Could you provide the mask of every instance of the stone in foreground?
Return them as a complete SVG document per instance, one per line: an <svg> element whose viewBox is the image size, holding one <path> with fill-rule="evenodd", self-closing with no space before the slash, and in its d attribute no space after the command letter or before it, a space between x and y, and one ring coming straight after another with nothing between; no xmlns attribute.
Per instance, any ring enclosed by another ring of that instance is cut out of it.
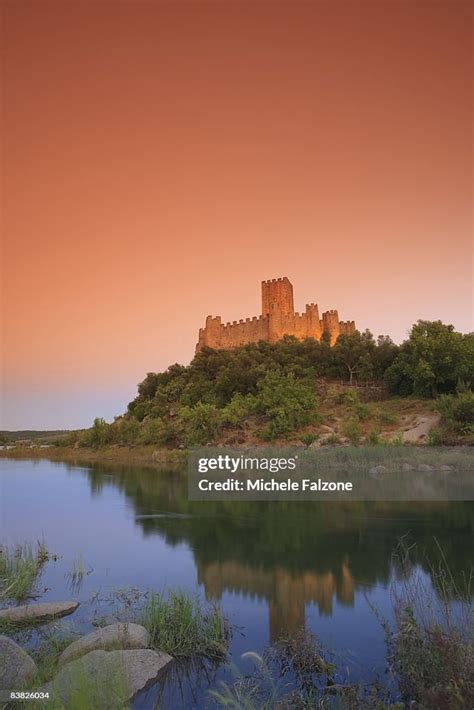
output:
<svg viewBox="0 0 474 710"><path fill-rule="evenodd" d="M137 693L152 684L156 680L160 673L173 659L167 654L149 649L111 651L95 650L64 666L54 678L42 689L61 702L65 708L82 706L107 710L117 710L127 705Z"/></svg>
<svg viewBox="0 0 474 710"><path fill-rule="evenodd" d="M0 689L9 691L23 688L33 680L37 673L37 668L35 663L31 657L11 639L2 635L0 638Z"/></svg>
<svg viewBox="0 0 474 710"><path fill-rule="evenodd" d="M4 620L14 624L33 624L46 622L72 613L79 607L79 602L73 601L63 601L61 602L48 602L11 607L0 610L0 620Z"/></svg>
<svg viewBox="0 0 474 710"><path fill-rule="evenodd" d="M143 626L133 623L117 623L100 628L70 644L63 652L59 658L58 664L63 665L94 650L137 649L147 648L149 644L149 636L147 631Z"/></svg>

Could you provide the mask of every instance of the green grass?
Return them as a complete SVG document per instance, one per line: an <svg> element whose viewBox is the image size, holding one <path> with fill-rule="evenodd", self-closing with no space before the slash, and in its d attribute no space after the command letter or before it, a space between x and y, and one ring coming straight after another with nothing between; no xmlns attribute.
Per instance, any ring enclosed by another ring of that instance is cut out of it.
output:
<svg viewBox="0 0 474 710"><path fill-rule="evenodd" d="M409 462L414 465L425 463L431 465L436 469L443 464L451 465L459 472L471 472L474 458L474 450L467 447L461 450L452 447L448 448L439 448L399 444L398 438L394 437L392 442L375 444L370 446L350 446L342 448L334 448L326 446L316 452L310 450L302 449L299 455L301 465L307 461L312 465L316 460L321 470L339 469L343 467L354 472L361 471L367 471L372 465L383 464L392 472L399 471L402 462Z"/></svg>
<svg viewBox="0 0 474 710"><path fill-rule="evenodd" d="M143 608L140 621L150 634L151 645L175 657L183 658L198 655L205 656L209 658L219 658L225 655L229 633L227 623L216 606L208 605L204 608L197 598L192 597L180 590L169 590L166 596L153 593Z"/></svg>
<svg viewBox="0 0 474 710"><path fill-rule="evenodd" d="M472 605L473 570L466 572L461 583L454 579L443 551L439 546L440 560L436 566L431 565L434 588L429 584L417 566L417 550L408 548L403 539L393 559L398 571L398 579L392 585L392 594L394 609L394 626L379 616L385 632L388 650L389 667L398 684L402 698L408 698L422 708L444 708L451 709L474 707L474 609Z"/></svg>
<svg viewBox="0 0 474 710"><path fill-rule="evenodd" d="M79 638L79 634L72 634L68 625L56 624L53 629L48 629L38 628L39 644L32 653L32 655L37 665L38 671L34 686L39 687L49 682L56 672L58 659L67 646Z"/></svg>
<svg viewBox="0 0 474 710"><path fill-rule="evenodd" d="M63 684L53 676L49 689L50 697L47 701L40 701L32 706L39 710L87 710L112 707L116 710L129 710L130 704L127 699L129 695L125 669L119 666L110 668L106 674L100 673L96 674L87 671L83 664L83 657L64 667L61 671L66 673L66 680ZM41 674L46 669L42 667L35 687L40 687L38 682L41 678ZM53 665L48 669L50 674L57 668ZM32 704L26 702L23 707L27 710Z"/></svg>
<svg viewBox="0 0 474 710"><path fill-rule="evenodd" d="M74 560L70 571L67 573L66 577L68 581L70 589L72 593L76 593L80 591L84 579L85 571L82 555L83 554L79 554Z"/></svg>
<svg viewBox="0 0 474 710"><path fill-rule="evenodd" d="M334 675L335 667L321 656L322 647L307 630L301 629L295 633L295 637L280 641L267 649L262 656L252 652L243 653L242 658L254 662L254 670L250 674L242 675L233 667L234 681L219 681L217 688L207 691L213 702L212 706L230 710L311 710L403 710L403 703L392 703L387 692L377 684L359 684L351 681L338 682ZM292 673L296 674L293 682L290 677Z"/></svg>
<svg viewBox="0 0 474 710"><path fill-rule="evenodd" d="M209 690L209 695L217 707L229 710L270 710L278 706L278 702L281 698L281 692L280 683L275 678L262 657L252 651L242 654L243 659L251 660L255 665L255 672L247 676L239 675L234 667L233 671L235 678L233 684L222 680L218 684L218 689Z"/></svg>
<svg viewBox="0 0 474 710"><path fill-rule="evenodd" d="M0 600L12 599L21 600L26 598L32 594L34 586L42 566L48 560L48 552L42 543L38 543L36 550L27 545L21 545L11 549L6 546L0 546Z"/></svg>
<svg viewBox="0 0 474 710"><path fill-rule="evenodd" d="M362 433L358 418L352 415L348 420L344 422L343 427L343 433L350 441L353 446L358 446L360 443Z"/></svg>

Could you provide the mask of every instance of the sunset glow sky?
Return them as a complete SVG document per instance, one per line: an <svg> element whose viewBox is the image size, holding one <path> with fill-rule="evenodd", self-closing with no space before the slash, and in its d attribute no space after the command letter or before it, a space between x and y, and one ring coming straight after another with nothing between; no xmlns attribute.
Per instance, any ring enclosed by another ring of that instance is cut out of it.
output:
<svg viewBox="0 0 474 710"><path fill-rule="evenodd" d="M338 308L341 319L355 319L358 327L402 341L416 318L441 319L466 332L472 329L472 3L451 1L235 2L47 1L3 0L3 101L2 320L3 428L65 428L89 425L95 415L110 418L124 411L143 375L192 358L198 330L208 313L232 320L260 313L260 280L287 275L294 285L296 310L313 301L323 310Z"/></svg>

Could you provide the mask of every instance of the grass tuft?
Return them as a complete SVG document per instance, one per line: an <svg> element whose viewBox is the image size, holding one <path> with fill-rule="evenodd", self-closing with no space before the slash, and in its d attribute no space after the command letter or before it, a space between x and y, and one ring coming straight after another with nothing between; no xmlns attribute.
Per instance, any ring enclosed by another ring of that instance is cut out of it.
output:
<svg viewBox="0 0 474 710"><path fill-rule="evenodd" d="M70 571L66 575L66 579L67 579L72 593L76 593L80 591L84 580L85 570L83 561L82 554L79 554L74 560Z"/></svg>
<svg viewBox="0 0 474 710"><path fill-rule="evenodd" d="M169 590L166 596L153 593L144 606L140 621L150 634L151 645L174 656L183 658L198 655L205 656L209 658L220 658L225 656L229 634L228 625L217 607L209 605L204 609L198 599L191 596L180 590Z"/></svg>
<svg viewBox="0 0 474 710"><path fill-rule="evenodd" d="M20 600L24 599L32 594L35 583L43 565L48 559L48 553L44 545L38 542L36 550L26 545L20 545L12 549L5 546L0 546L0 599L4 600L9 599L13 599Z"/></svg>
<svg viewBox="0 0 474 710"><path fill-rule="evenodd" d="M472 604L472 571L464 577L461 584L453 577L443 552L438 544L441 560L436 567L432 566L434 588L429 584L416 563L416 550L408 548L403 539L394 558L398 580L391 586L394 603L394 628L386 620L381 619L387 640L389 667L398 684L402 698L424 708L461 708L474 707L474 610Z"/></svg>

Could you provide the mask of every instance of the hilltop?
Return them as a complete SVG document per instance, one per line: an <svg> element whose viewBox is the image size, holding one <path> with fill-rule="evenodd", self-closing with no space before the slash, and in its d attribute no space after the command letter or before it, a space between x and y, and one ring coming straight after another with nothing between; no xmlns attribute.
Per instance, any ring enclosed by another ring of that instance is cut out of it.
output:
<svg viewBox="0 0 474 710"><path fill-rule="evenodd" d="M221 351L204 347L187 367L176 363L163 372L149 373L138 386L138 393L125 412L110 424L98 416L91 428L51 438L61 449L73 447L76 453L101 450L106 458L121 458L120 449L130 459L130 448L134 448L134 458L146 460L154 450L179 450L192 446L209 444L246 446L267 443L313 446L397 444L470 445L474 444L474 399L469 380L474 360L474 334L465 335L440 322L419 321L412 328L409 338L399 347L387 336L373 337L369 331L341 334L333 347L325 338L299 340L288 335L274 344L263 341Z"/></svg>
<svg viewBox="0 0 474 710"><path fill-rule="evenodd" d="M188 366L174 364L162 373L149 373L139 385L137 397L128 405L127 412L110 424L99 418L89 430L72 438L71 443L86 447L149 445L173 449L208 444L250 445L265 442L301 443L306 445L400 443L473 444L474 397L468 380L474 359L474 334L464 335L439 321L418 321L412 328L408 340L398 347L388 336L373 337L369 331L340 335L333 347L327 340L306 339L302 341L287 336L273 344L263 341L225 350L202 349Z"/></svg>

